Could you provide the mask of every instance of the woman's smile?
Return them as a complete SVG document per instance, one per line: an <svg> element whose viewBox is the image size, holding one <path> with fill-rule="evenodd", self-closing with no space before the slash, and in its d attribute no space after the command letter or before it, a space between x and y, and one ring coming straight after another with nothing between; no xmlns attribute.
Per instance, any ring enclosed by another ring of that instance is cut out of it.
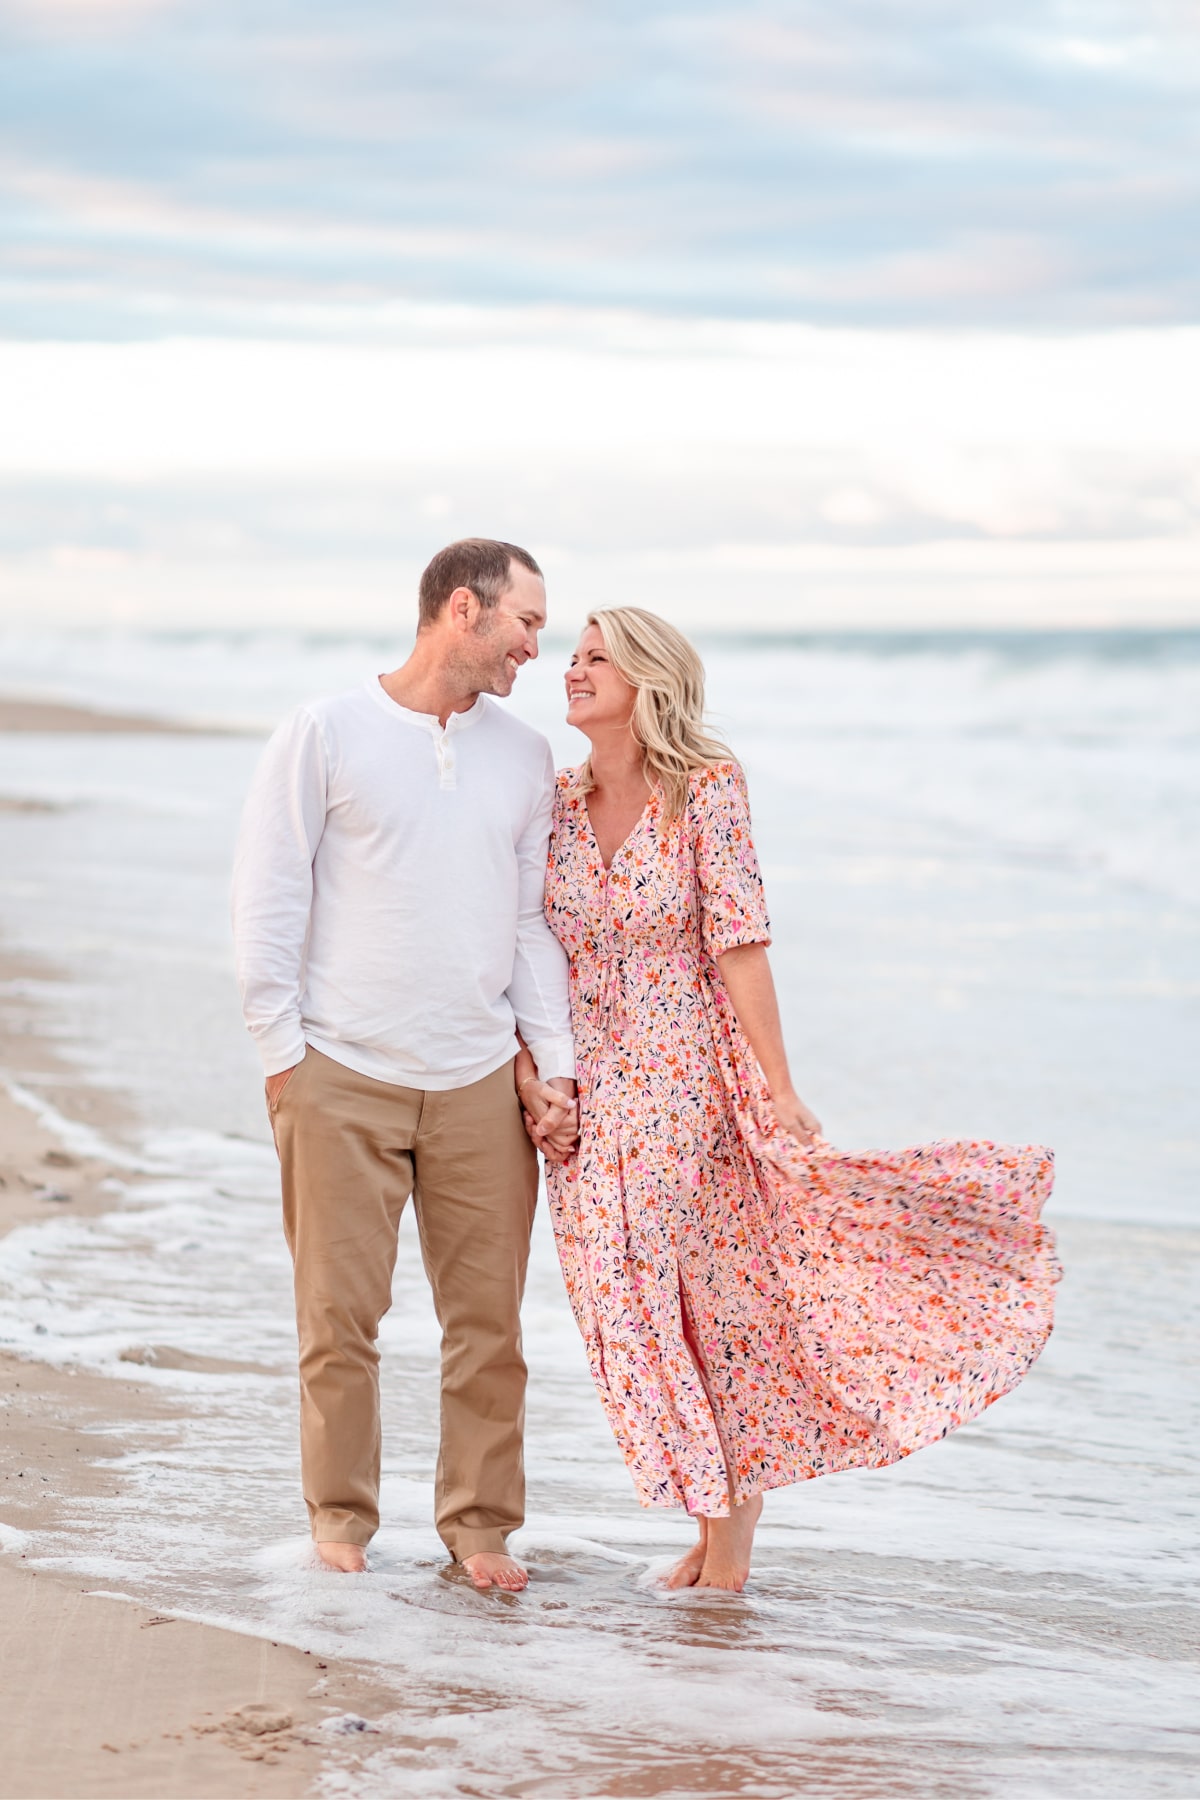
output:
<svg viewBox="0 0 1200 1800"><path fill-rule="evenodd" d="M610 659L601 633L596 625L588 625L582 634L570 666L564 675L568 721L578 724L584 715L597 726L628 728L637 691L614 667Z"/></svg>

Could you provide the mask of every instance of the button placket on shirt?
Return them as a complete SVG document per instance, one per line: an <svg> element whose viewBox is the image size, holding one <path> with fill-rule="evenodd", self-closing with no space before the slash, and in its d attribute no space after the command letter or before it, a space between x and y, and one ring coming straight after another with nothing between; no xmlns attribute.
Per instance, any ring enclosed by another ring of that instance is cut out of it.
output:
<svg viewBox="0 0 1200 1800"><path fill-rule="evenodd" d="M431 728L438 765L439 775L439 788L444 791L456 789L455 758L450 736L454 715L445 729L440 728L435 720L432 724Z"/></svg>

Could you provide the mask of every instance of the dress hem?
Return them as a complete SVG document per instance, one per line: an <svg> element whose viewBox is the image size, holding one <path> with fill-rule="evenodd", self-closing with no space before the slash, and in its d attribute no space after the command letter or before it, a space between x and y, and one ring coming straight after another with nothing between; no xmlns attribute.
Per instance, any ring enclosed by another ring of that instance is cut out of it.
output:
<svg viewBox="0 0 1200 1800"><path fill-rule="evenodd" d="M804 1482L859 1469L880 1469L893 1466L917 1452L949 1437L988 1411L991 1406L1014 1391L1040 1357L1051 1334L1049 1329L1037 1350L1006 1387L990 1396L978 1409L936 1431L923 1436L909 1446L889 1452L853 1454L819 1469L809 1464L789 1464L786 1469L765 1474L739 1487L736 1505L777 1488L799 1485ZM710 1512L690 1508L684 1498L645 1497L634 1478L635 1496L644 1510L683 1511L689 1517L724 1518L731 1516L727 1503L722 1510Z"/></svg>

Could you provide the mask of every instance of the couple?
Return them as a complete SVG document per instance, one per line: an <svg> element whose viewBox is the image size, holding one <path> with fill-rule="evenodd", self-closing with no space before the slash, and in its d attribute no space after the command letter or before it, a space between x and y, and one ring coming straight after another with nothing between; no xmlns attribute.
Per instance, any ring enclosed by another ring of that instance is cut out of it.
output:
<svg viewBox="0 0 1200 1800"><path fill-rule="evenodd" d="M500 708L547 621L543 576L526 550L473 538L442 549L421 577L417 642L407 662L348 694L299 708L271 738L247 803L237 855L233 921L246 1019L262 1053L295 1277L300 1362L302 1479L316 1551L332 1569L360 1571L379 1520L378 1326L389 1305L400 1215L411 1194L442 1335L441 1443L436 1482L437 1531L478 1588L523 1589L528 1575L505 1547L524 1515L521 1306L541 1147L562 1271L601 1399L643 1504L687 1508L699 1539L667 1579L671 1586L743 1588L764 1490L846 1468L885 1465L950 1432L1019 1382L1049 1336L1057 1262L1039 1215L1053 1179L1048 1151L946 1141L891 1154L835 1152L792 1087L766 949L769 930L741 768L704 726L702 664L684 637L653 614L623 606L592 614L566 673L568 719L590 742L588 759L556 776L546 740Z"/></svg>

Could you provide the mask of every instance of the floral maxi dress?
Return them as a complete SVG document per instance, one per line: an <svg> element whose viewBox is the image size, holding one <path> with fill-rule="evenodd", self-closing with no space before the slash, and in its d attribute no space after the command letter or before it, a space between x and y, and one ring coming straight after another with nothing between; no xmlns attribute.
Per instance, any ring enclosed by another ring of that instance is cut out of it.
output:
<svg viewBox="0 0 1200 1800"><path fill-rule="evenodd" d="M730 1004L715 958L735 946L770 941L741 768L726 762L694 773L685 815L668 818L658 789L606 872L572 770L560 774L548 868L546 915L568 953L581 1108L581 1145L568 1164L547 1167L551 1212L566 1285L601 1400L643 1502L718 1517L753 1492L849 1468L886 1465L945 1435L1014 1387L1038 1356L1050 1332L1057 1261L1040 1213L1054 1176L1049 1150L946 1141L894 1152L843 1153L820 1141L806 1150L775 1123L762 1074Z"/></svg>

